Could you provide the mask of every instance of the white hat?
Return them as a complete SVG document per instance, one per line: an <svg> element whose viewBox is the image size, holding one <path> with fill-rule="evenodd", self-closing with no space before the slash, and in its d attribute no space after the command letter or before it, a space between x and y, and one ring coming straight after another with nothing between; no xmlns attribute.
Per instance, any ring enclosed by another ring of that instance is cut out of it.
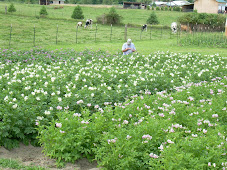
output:
<svg viewBox="0 0 227 170"><path fill-rule="evenodd" d="M131 39L128 39L127 42L128 45L130 45L132 41Z"/></svg>

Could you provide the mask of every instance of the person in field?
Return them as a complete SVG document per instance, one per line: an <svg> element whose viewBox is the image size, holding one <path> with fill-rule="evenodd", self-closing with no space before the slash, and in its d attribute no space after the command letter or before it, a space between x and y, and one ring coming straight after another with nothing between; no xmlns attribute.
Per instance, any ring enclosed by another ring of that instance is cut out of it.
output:
<svg viewBox="0 0 227 170"><path fill-rule="evenodd" d="M123 44L122 49L123 55L127 55L132 53L136 51L135 45L133 44L131 39L128 39L126 43Z"/></svg>

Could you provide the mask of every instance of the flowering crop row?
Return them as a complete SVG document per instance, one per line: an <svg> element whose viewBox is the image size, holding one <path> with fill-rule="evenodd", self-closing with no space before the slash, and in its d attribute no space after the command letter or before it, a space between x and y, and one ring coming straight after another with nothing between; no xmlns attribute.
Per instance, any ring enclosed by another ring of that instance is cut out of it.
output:
<svg viewBox="0 0 227 170"><path fill-rule="evenodd" d="M179 54L167 52L159 52L146 56L133 56L111 55L106 54L101 51L94 52L87 50L83 52L76 52L72 50L64 50L46 51L38 49L29 51L18 51L4 50L0 51L1 60L0 65L0 78L1 82L0 87L2 91L0 95L0 130L0 145L4 145L9 148L15 146L19 140L26 142L35 140L37 133L35 129L40 119L48 118L47 123L54 118L56 118L56 114L62 110L67 110L77 112L81 112L81 108L88 107L90 111L94 112L97 110L103 112L103 107L107 105L121 105L128 97L142 93L154 94L158 91L171 90L175 91L175 88L190 82L211 81L212 77L223 77L226 73L226 63L224 58L218 55L210 56L203 56L199 54Z"/></svg>
<svg viewBox="0 0 227 170"><path fill-rule="evenodd" d="M57 114L57 119L53 120L50 125L41 125L47 119L39 120L39 138L44 150L44 154L57 159L60 166L63 160L73 162L81 157L85 157L97 160L99 165L108 169L210 169L221 169L225 170L227 167L226 155L227 141L226 131L227 113L227 94L226 90L227 84L227 77L218 78L209 83L208 82L192 83L176 88L176 93L168 93L165 91L158 92L154 95L144 94L133 96L121 105L114 108L114 110L109 106L105 107L103 112L98 112L91 114L86 108L80 113L75 113L71 111L62 111Z"/></svg>

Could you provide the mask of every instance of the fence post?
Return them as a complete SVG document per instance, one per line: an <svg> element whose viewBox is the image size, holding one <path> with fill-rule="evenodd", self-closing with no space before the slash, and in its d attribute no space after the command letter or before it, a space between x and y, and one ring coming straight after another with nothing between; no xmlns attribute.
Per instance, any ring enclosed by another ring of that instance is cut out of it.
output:
<svg viewBox="0 0 227 170"><path fill-rule="evenodd" d="M12 25L11 23L10 35L9 46L9 50L11 46L11 37L12 29Z"/></svg>
<svg viewBox="0 0 227 170"><path fill-rule="evenodd" d="M111 25L111 29L110 38L110 42L112 38L112 23Z"/></svg>
<svg viewBox="0 0 227 170"><path fill-rule="evenodd" d="M161 27L161 37L162 39L163 29L163 24Z"/></svg>
<svg viewBox="0 0 227 170"><path fill-rule="evenodd" d="M76 33L76 45L77 43L77 38L78 30L78 26L77 24Z"/></svg>
<svg viewBox="0 0 227 170"><path fill-rule="evenodd" d="M57 27L56 38L56 44L57 44L58 32L58 25L57 23Z"/></svg>
<svg viewBox="0 0 227 170"><path fill-rule="evenodd" d="M143 32L141 28L140 39L141 41L142 36L142 32Z"/></svg>
<svg viewBox="0 0 227 170"><path fill-rule="evenodd" d="M97 25L96 23L96 27L95 36L95 41L96 43L96 39L97 29Z"/></svg>
<svg viewBox="0 0 227 170"><path fill-rule="evenodd" d="M225 35L227 39L227 19L226 17L225 29Z"/></svg>
<svg viewBox="0 0 227 170"><path fill-rule="evenodd" d="M34 26L34 37L33 42L35 48L35 24Z"/></svg>
<svg viewBox="0 0 227 170"><path fill-rule="evenodd" d="M179 40L180 27L178 25L176 26L179 27L179 29L177 28L177 45L179 45Z"/></svg>
<svg viewBox="0 0 227 170"><path fill-rule="evenodd" d="M151 24L150 31L150 41L151 39L152 27L152 26Z"/></svg>
<svg viewBox="0 0 227 170"><path fill-rule="evenodd" d="M124 38L126 42L127 40L127 23L125 26L125 37Z"/></svg>

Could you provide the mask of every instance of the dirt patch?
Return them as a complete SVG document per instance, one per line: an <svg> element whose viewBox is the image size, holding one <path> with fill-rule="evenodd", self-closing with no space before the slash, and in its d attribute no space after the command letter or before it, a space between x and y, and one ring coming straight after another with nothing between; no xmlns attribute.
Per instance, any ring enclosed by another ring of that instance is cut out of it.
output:
<svg viewBox="0 0 227 170"><path fill-rule="evenodd" d="M18 160L18 161L22 162L23 165L32 165L44 167L51 170L55 170L60 169L56 167L56 161L45 156L44 155L42 152L42 148L40 147L35 147L31 145L27 146L20 144L20 146L21 147L10 150L5 149L4 147L0 147L0 158L5 158ZM76 161L75 164L69 163L68 162L64 168L60 168L63 170L99 170L99 168L97 168L97 163L91 163L86 159L83 159Z"/></svg>

